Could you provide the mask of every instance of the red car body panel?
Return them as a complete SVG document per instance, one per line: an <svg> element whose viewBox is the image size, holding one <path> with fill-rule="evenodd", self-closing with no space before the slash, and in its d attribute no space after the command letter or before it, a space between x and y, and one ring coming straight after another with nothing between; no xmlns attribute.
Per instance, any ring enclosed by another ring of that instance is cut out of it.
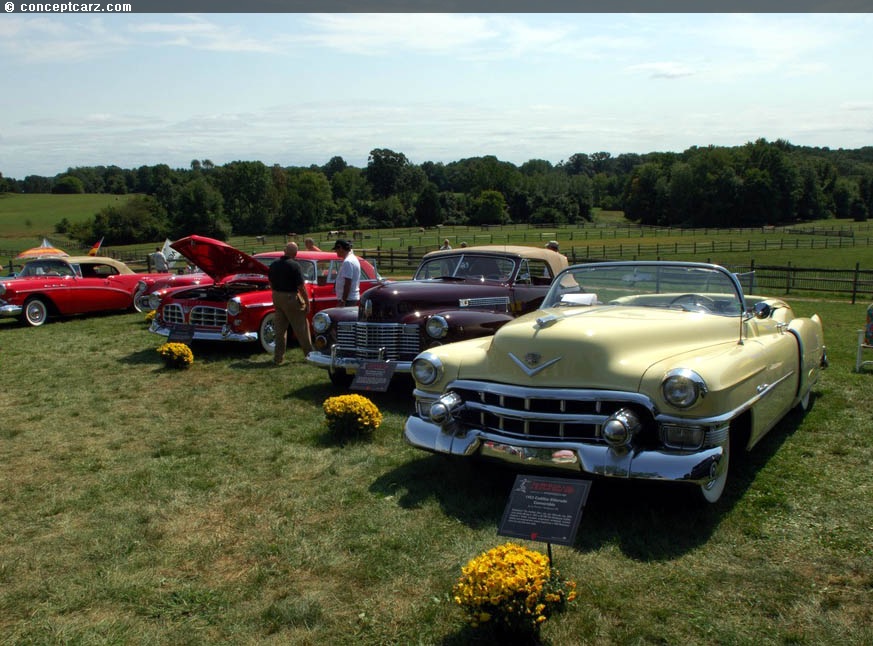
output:
<svg viewBox="0 0 873 646"><path fill-rule="evenodd" d="M274 344L272 324L274 310L268 276L268 265L283 255L281 251L265 252L250 256L222 242L199 236L190 236L170 245L214 278L213 284L171 290L163 298L151 328L152 332L168 336L174 327L185 325L192 326L194 340L250 342L259 341L266 352L272 350ZM303 271L311 304L309 318L319 311L336 305L335 277L342 260L333 252L300 250L296 258ZM362 273L361 292L382 282L373 265L364 259L360 259ZM234 315L227 314L228 304L233 301Z"/></svg>
<svg viewBox="0 0 873 646"><path fill-rule="evenodd" d="M41 325L51 316L66 316L104 311L121 311L134 309L137 292L143 282L163 275L137 273L118 260L99 256L68 256L64 257L40 258L28 262L17 276L0 281L0 316L15 316L31 326Z"/></svg>

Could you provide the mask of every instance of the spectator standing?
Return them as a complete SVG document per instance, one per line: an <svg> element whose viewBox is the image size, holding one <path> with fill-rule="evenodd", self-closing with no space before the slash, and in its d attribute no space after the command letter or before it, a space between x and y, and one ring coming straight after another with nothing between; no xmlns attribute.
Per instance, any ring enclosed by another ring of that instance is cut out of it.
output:
<svg viewBox="0 0 873 646"><path fill-rule="evenodd" d="M287 330L290 325L305 356L312 350L311 339L307 317L310 306L308 294L300 265L295 259L298 252L298 244L290 241L284 248L284 256L270 265L268 275L272 291L272 296L275 309L274 316L275 346L273 362L278 366L283 363L287 345Z"/></svg>
<svg viewBox="0 0 873 646"><path fill-rule="evenodd" d="M315 243L311 237L304 238L305 249L309 251L322 251Z"/></svg>
<svg viewBox="0 0 873 646"><path fill-rule="evenodd" d="M343 261L338 272L335 285L335 290L338 301L338 306L347 306L358 305L360 298L360 279L361 273L360 262L352 250L352 245L348 240L338 239L333 248L339 258Z"/></svg>
<svg viewBox="0 0 873 646"><path fill-rule="evenodd" d="M545 244L545 247L552 250L556 252L559 252L559 244L556 240L551 240Z"/></svg>
<svg viewBox="0 0 873 646"><path fill-rule="evenodd" d="M445 238L442 245L439 249L442 250L451 250L453 246L451 246L448 238Z"/></svg>
<svg viewBox="0 0 873 646"><path fill-rule="evenodd" d="M153 261L156 272L161 273L169 273L169 265L165 256L160 247L157 247L153 255Z"/></svg>

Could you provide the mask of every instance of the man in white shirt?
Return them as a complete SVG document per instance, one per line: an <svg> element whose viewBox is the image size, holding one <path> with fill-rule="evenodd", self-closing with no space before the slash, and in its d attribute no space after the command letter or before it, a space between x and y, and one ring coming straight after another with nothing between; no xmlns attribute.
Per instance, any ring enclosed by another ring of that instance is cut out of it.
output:
<svg viewBox="0 0 873 646"><path fill-rule="evenodd" d="M360 262L353 252L351 243L343 239L338 239L333 248L339 258L343 260L336 279L335 290L338 301L337 306L357 306L360 299L360 279L361 273Z"/></svg>

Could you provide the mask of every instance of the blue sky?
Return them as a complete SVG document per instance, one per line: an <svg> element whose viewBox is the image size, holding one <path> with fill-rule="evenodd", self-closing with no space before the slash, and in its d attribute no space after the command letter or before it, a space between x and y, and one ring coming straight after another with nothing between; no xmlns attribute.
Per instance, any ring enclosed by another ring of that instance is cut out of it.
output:
<svg viewBox="0 0 873 646"><path fill-rule="evenodd" d="M323 164L337 154L354 166L365 166L372 148L390 148L416 163L489 155L518 164L534 158L558 163L579 152L642 153L712 145L737 146L758 138L787 140L796 145L854 148L873 145L873 14L223 14L29 15L17 13L0 16L0 174L20 179L30 174L54 176L72 166L115 165L128 168L164 163L183 169L195 158L220 165L236 160L256 160L281 166Z"/></svg>

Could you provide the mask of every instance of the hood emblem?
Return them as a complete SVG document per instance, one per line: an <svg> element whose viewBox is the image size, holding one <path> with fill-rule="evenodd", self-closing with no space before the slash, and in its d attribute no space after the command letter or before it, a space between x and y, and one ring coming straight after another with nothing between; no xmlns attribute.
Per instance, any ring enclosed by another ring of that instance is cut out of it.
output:
<svg viewBox="0 0 873 646"><path fill-rule="evenodd" d="M508 355L512 360L527 376L532 377L561 360L563 357L558 357L538 366L542 358L540 354L536 353L529 353L525 354L524 360L518 358L517 356L510 352Z"/></svg>

